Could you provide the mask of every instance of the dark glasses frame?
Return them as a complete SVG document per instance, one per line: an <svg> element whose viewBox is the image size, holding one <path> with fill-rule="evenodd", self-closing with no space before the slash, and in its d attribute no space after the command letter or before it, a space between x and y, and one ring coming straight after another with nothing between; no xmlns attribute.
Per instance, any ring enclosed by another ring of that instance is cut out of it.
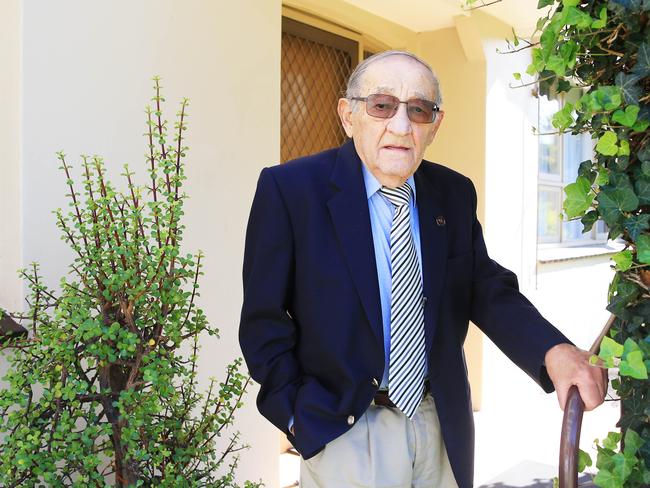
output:
<svg viewBox="0 0 650 488"><path fill-rule="evenodd" d="M410 121L417 123L433 123L437 119L436 115L440 110L439 106L434 102L426 99L418 98L411 98L405 101L400 100L395 96L387 94L376 93L371 94L366 97L350 97L349 100L362 101L366 103L366 111L368 115L384 119L392 118L397 112L397 107L401 104L407 104L407 115ZM385 113L373 110L376 105L376 101L377 97L383 97L388 99L396 108ZM419 120L416 113L408 109L419 108L414 102L430 107L431 113L431 120Z"/></svg>

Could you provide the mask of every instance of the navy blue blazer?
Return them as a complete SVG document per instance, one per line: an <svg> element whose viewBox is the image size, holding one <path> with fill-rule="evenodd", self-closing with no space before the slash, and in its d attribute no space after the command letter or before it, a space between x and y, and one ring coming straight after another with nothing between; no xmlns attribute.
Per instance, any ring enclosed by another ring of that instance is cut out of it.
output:
<svg viewBox="0 0 650 488"><path fill-rule="evenodd" d="M246 236L243 269L244 296L239 333L240 345L252 378L261 385L256 402L260 413L286 434L299 453L307 459L319 452L327 443L347 431L365 413L383 376L384 348L380 300L369 212L360 159L351 140L343 146L262 170L250 214ZM459 488L471 488L473 481L474 429L470 390L463 348L470 320L480 327L503 352L548 392L554 389L542 363L547 349L569 340L540 315L533 305L519 292L516 275L489 258L476 212L477 194L470 179L439 164L423 161L414 175L420 226L425 310L426 347L431 386L449 459ZM287 429L291 414L294 418L295 437Z"/></svg>

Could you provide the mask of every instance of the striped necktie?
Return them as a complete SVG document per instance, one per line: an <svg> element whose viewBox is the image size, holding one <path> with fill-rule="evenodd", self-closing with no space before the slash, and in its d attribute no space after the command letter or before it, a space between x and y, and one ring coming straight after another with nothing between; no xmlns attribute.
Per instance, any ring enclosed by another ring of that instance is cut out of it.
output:
<svg viewBox="0 0 650 488"><path fill-rule="evenodd" d="M424 331L423 290L420 269L411 230L409 202L413 193L409 183L398 188L381 187L380 191L395 207L390 234L391 264L391 298L389 380L389 398L407 417L412 418L423 396L426 363L425 356L425 335Z"/></svg>

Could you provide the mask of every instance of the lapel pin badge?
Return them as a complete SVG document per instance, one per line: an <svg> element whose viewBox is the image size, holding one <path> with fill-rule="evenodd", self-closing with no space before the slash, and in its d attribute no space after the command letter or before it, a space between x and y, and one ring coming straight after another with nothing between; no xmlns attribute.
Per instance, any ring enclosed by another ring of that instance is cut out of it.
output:
<svg viewBox="0 0 650 488"><path fill-rule="evenodd" d="M445 220L444 216L437 216L436 218L436 222L438 226L443 226L446 224L446 220Z"/></svg>

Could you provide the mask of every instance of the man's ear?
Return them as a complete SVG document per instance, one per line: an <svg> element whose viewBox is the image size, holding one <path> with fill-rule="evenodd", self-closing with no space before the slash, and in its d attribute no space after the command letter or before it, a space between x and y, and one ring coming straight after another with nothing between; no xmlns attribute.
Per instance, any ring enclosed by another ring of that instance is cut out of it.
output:
<svg viewBox="0 0 650 488"><path fill-rule="evenodd" d="M338 102L337 109L338 114L345 132L348 137L352 138L353 134L352 111L352 106L350 101L346 98L340 98Z"/></svg>

